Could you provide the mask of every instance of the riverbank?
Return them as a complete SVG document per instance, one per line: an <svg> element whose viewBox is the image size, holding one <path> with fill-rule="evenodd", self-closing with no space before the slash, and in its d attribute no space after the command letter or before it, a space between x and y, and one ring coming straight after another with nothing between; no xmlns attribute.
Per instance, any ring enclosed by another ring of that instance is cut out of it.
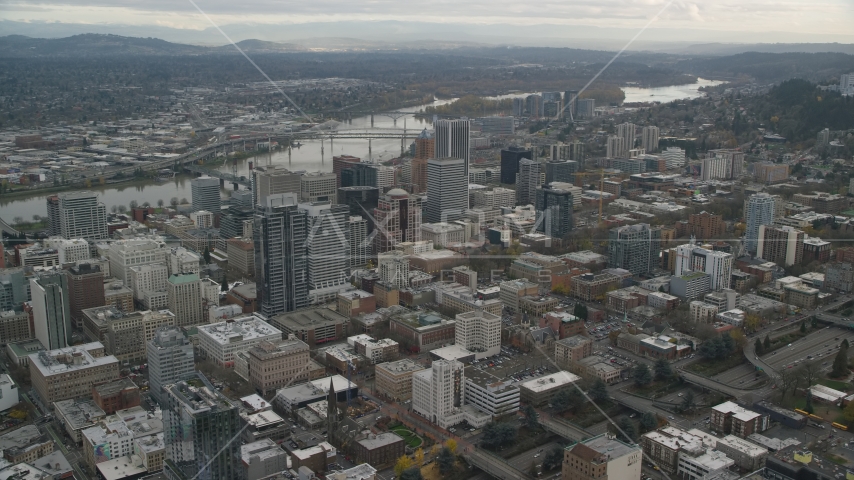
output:
<svg viewBox="0 0 854 480"><path fill-rule="evenodd" d="M89 186L77 183L73 184L55 186L39 188L18 189L10 192L6 192L0 195L0 207L11 201L17 201L46 196L68 191L79 191L84 190L101 191L109 189L124 189L130 187L144 187L157 185L161 185L166 182L158 182L150 177L141 178L135 177L127 177L129 178L108 181L103 184L99 183ZM171 183L174 179L187 180L193 178L191 174L180 174L166 181Z"/></svg>

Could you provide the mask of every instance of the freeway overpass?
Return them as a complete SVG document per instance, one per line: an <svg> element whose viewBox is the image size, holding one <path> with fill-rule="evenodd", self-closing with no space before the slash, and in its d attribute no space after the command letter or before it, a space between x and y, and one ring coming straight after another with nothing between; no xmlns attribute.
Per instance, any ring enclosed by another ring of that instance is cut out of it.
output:
<svg viewBox="0 0 854 480"><path fill-rule="evenodd" d="M14 235L16 236L20 234L20 232L14 228L4 220L0 217L0 229L4 233L8 234L9 235Z"/></svg>
<svg viewBox="0 0 854 480"><path fill-rule="evenodd" d="M532 476L519 470L505 462L503 458L491 455L478 448L474 448L463 454L464 459L471 465L475 466L494 478L501 480L532 479Z"/></svg>
<svg viewBox="0 0 854 480"><path fill-rule="evenodd" d="M678 370L678 374L683 378L685 382L689 383L733 397L738 398L747 391L743 389L738 389L717 381L683 370Z"/></svg>
<svg viewBox="0 0 854 480"><path fill-rule="evenodd" d="M539 422L546 430L556 434L566 439L578 442L593 436L585 430L569 423L552 417L541 414Z"/></svg>

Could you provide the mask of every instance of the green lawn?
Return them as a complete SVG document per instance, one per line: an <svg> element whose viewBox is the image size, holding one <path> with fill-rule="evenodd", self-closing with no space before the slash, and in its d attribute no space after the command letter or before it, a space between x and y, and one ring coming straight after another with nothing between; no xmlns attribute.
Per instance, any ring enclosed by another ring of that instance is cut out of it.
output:
<svg viewBox="0 0 854 480"><path fill-rule="evenodd" d="M577 409L574 413L569 412L562 414L563 418L582 428L586 428L601 422L607 418L591 403L585 403L583 407ZM598 402L598 405L605 413L608 417L615 417L622 413L624 409L621 405L608 401Z"/></svg>
<svg viewBox="0 0 854 480"><path fill-rule="evenodd" d="M625 388L625 390L634 394L650 398L654 397L658 398L683 388L685 385L678 381L671 380L666 382L662 381L656 381L642 387L633 384Z"/></svg>
<svg viewBox="0 0 854 480"><path fill-rule="evenodd" d="M852 389L852 385L848 383L833 380L829 379L819 379L817 383L843 392L848 392Z"/></svg>
<svg viewBox="0 0 854 480"><path fill-rule="evenodd" d="M745 362L744 356L740 353L739 353L722 360L702 359L689 364L685 366L685 369L691 372L709 377L716 375L738 366Z"/></svg>
<svg viewBox="0 0 854 480"><path fill-rule="evenodd" d="M398 427L390 431L392 431L402 437L408 446L412 448L417 448L422 445L423 441L422 439L408 429L402 427Z"/></svg>

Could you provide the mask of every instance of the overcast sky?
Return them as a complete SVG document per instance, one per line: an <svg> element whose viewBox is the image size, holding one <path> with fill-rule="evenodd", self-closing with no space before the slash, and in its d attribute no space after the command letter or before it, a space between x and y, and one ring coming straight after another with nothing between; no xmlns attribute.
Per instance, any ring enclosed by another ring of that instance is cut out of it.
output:
<svg viewBox="0 0 854 480"><path fill-rule="evenodd" d="M704 38L711 32L720 32L720 42L738 42L743 32L754 42L757 33L769 32L767 42L787 42L786 31L797 35L802 42L804 34L815 34L818 41L851 42L854 37L854 0L706 0L702 2L674 0L667 8L668 0L547 0L533 1L507 0L434 0L418 2L394 0L319 0L297 1L249 0L194 0L217 24L280 24L318 22L395 20L457 24L508 24L527 25L538 24L579 25L640 29L664 7L654 26L661 33L661 29L678 29L683 33L673 35L680 38L686 29L704 29ZM211 26L188 0L83 0L65 3L54 0L0 0L0 19L22 22L57 22L91 24L94 32L98 25L116 25L155 26L200 31Z"/></svg>

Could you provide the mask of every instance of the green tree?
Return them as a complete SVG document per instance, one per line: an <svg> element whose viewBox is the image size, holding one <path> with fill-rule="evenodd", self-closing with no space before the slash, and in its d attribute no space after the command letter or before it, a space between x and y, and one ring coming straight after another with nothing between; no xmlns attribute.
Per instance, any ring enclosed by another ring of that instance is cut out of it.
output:
<svg viewBox="0 0 854 480"><path fill-rule="evenodd" d="M454 465L455 461L455 457L449 448L443 447L440 452L437 458L437 462L439 469L442 474L445 474L453 470Z"/></svg>
<svg viewBox="0 0 854 480"><path fill-rule="evenodd" d="M831 376L836 377L841 377L848 374L847 348L845 348L843 344L834 359L831 374Z"/></svg>
<svg viewBox="0 0 854 480"><path fill-rule="evenodd" d="M758 355L762 355L763 354L763 350L764 348L762 342L758 337L755 341L755 346L754 344L756 354Z"/></svg>
<svg viewBox="0 0 854 480"><path fill-rule="evenodd" d="M208 246L206 246L203 255L203 259L204 257L205 262L209 264L211 261L211 256L210 251Z"/></svg>
<svg viewBox="0 0 854 480"><path fill-rule="evenodd" d="M840 344L840 348L848 349L850 345L847 339L844 339Z"/></svg>
<svg viewBox="0 0 854 480"><path fill-rule="evenodd" d="M512 443L516 438L518 432L516 427L508 423L501 423L491 422L484 426L481 442L481 445L488 448L497 448Z"/></svg>
<svg viewBox="0 0 854 480"><path fill-rule="evenodd" d="M522 408L522 413L524 414L526 426L530 429L536 429L540 426L536 410L529 404Z"/></svg>
<svg viewBox="0 0 854 480"><path fill-rule="evenodd" d="M551 470L560 466L562 462L564 454L562 449L555 447L546 454L543 460L542 466L545 471Z"/></svg>
<svg viewBox="0 0 854 480"><path fill-rule="evenodd" d="M644 386L649 384L652 380L652 375L649 368L647 364L640 362L635 368L633 372L634 374L634 381L636 385L640 386Z"/></svg>
<svg viewBox="0 0 854 480"><path fill-rule="evenodd" d="M814 414L814 408L812 402L812 395L811 391L808 387L807 389L806 398L806 403L804 409L806 411L810 414Z"/></svg>
<svg viewBox="0 0 854 480"><path fill-rule="evenodd" d="M648 432L656 429L658 422L656 416L651 412L644 412L640 419L640 425L644 431Z"/></svg>
<svg viewBox="0 0 854 480"><path fill-rule="evenodd" d="M671 378L673 372L670 364L667 360L663 358L659 358L654 365L655 377L658 380L666 380Z"/></svg>
<svg viewBox="0 0 854 480"><path fill-rule="evenodd" d="M766 336L763 341L763 346L765 351L770 350L771 346L771 343L770 338L768 334L766 334Z"/></svg>
<svg viewBox="0 0 854 480"><path fill-rule="evenodd" d="M553 397L551 402L552 406L556 411L561 412L569 408L570 404L570 395L568 389L562 389Z"/></svg>
<svg viewBox="0 0 854 480"><path fill-rule="evenodd" d="M624 438L628 442L632 443L636 440L637 432L635 425L629 418L624 416L621 419L619 423L620 436Z"/></svg>
<svg viewBox="0 0 854 480"><path fill-rule="evenodd" d="M694 404L695 396L692 390L688 390L684 395L682 399L681 407L683 411L688 411L694 408Z"/></svg>
<svg viewBox="0 0 854 480"><path fill-rule="evenodd" d="M420 468L416 467L412 467L403 471L400 476L400 480L423 480L423 477L421 473Z"/></svg>
<svg viewBox="0 0 854 480"><path fill-rule="evenodd" d="M854 402L850 402L845 408L843 412L844 417L849 423L854 422Z"/></svg>
<svg viewBox="0 0 854 480"><path fill-rule="evenodd" d="M800 332L802 333L806 333L806 326L805 322L801 322L800 328Z"/></svg>
<svg viewBox="0 0 854 480"><path fill-rule="evenodd" d="M591 399L595 402L600 403L608 400L609 396L605 383L602 379L597 377L594 382L588 393Z"/></svg>

